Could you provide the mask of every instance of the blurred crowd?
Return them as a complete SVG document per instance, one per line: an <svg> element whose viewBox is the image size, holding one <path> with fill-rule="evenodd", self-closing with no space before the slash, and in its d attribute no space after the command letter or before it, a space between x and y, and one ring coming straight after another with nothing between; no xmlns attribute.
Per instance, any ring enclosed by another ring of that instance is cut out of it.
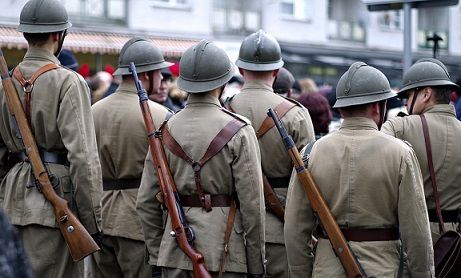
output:
<svg viewBox="0 0 461 278"><path fill-rule="evenodd" d="M336 130L340 127L342 120L338 110L333 108L336 98L335 87L329 84L318 85L314 80L308 77L297 79L293 76L291 72L285 68L280 68L277 78L273 86L274 92L297 101L307 108L312 118L317 139L327 134ZM88 84L91 91L91 99L93 104L115 92L121 81L120 76L113 76L114 68L112 65L106 65L102 71L98 71L91 76L89 67L86 63L80 67L74 55L68 50L64 49L58 57L62 65L76 71L84 77ZM178 64L173 64L175 65L161 70L163 78L158 92L149 96L150 99L165 106L174 112L184 108L187 97L187 93L180 90L177 86L176 81L179 74ZM233 96L238 93L243 83L243 78L239 75L235 75L229 82L221 98L223 103ZM386 119L394 117L401 113L407 113L405 103L395 96L388 101ZM453 91L450 98L452 103L456 108L457 119L461 120L461 91ZM461 75L456 81L457 85L461 85ZM394 91L398 91L398 87L394 87Z"/></svg>

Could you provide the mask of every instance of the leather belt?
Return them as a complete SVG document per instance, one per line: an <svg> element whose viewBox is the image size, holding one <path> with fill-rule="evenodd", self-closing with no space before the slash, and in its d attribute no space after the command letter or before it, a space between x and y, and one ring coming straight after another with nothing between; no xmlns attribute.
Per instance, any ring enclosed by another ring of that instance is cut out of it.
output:
<svg viewBox="0 0 461 278"><path fill-rule="evenodd" d="M441 210L442 214L443 222L460 222L461 220L461 211L459 210ZM429 211L428 209L429 221L432 222L439 222L438 219L435 209L430 209Z"/></svg>
<svg viewBox="0 0 461 278"><path fill-rule="evenodd" d="M347 241L363 242L364 241L389 241L398 240L400 237L398 228L388 228L378 229L380 228L372 229L364 229L351 228L347 229L341 229L342 232ZM327 239L329 238L327 236L319 226L317 230L317 235L322 238Z"/></svg>
<svg viewBox="0 0 461 278"><path fill-rule="evenodd" d="M118 190L130 189L139 188L141 180L140 178L135 178L131 179L125 179L107 180L103 180L103 191Z"/></svg>
<svg viewBox="0 0 461 278"><path fill-rule="evenodd" d="M231 205L232 197L229 195L217 194L219 195L211 195L211 207L230 207ZM194 195L179 195L179 196L182 206L187 207L202 207L202 202L200 201L200 197L196 194L192 194Z"/></svg>
<svg viewBox="0 0 461 278"><path fill-rule="evenodd" d="M267 177L268 181L272 188L288 188L290 180L290 177L272 178Z"/></svg>
<svg viewBox="0 0 461 278"><path fill-rule="evenodd" d="M59 164L67 166L71 165L70 164L67 158L67 153L59 153L51 152L43 150L39 150L39 153L41 158L44 163L50 163ZM29 158L28 157L25 153L21 151L22 152L10 153L10 154L8 158L8 161L13 165L20 162L29 162Z"/></svg>

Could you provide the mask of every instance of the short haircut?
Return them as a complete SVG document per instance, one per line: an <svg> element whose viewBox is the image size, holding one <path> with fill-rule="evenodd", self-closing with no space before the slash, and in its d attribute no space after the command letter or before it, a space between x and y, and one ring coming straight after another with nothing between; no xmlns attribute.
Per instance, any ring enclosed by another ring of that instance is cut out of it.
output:
<svg viewBox="0 0 461 278"><path fill-rule="evenodd" d="M33 46L37 46L39 47L44 45L47 41L52 33L23 33L24 38L25 38L29 45Z"/></svg>
<svg viewBox="0 0 461 278"><path fill-rule="evenodd" d="M450 95L453 90L451 87L447 86L437 86L435 87L431 87L434 92L435 90L435 94L434 99L437 104L449 104L450 102Z"/></svg>

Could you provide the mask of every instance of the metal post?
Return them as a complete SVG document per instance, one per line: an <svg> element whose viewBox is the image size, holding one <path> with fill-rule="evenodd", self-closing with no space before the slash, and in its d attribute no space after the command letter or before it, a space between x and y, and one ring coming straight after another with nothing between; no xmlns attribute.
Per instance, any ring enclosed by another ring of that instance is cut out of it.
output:
<svg viewBox="0 0 461 278"><path fill-rule="evenodd" d="M412 55L411 51L412 45L412 38L411 34L412 29L411 10L411 4L409 1L405 1L404 6L404 41L403 70L403 74L409 69L412 63Z"/></svg>

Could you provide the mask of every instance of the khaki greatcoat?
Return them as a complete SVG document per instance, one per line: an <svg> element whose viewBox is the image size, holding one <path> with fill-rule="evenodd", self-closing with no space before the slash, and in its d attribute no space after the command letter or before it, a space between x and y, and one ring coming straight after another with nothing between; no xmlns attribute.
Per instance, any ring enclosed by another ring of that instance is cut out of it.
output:
<svg viewBox="0 0 461 278"><path fill-rule="evenodd" d="M461 135L461 122L457 120L454 107L447 104L439 104L426 109L423 112L427 121L431 143L433 163L442 210L454 210L461 209L461 149L459 146ZM381 130L386 133L409 142L413 148L419 161L424 183L424 187L427 207L430 210L435 208L435 203L433 198L433 194L424 138L421 121L419 115L411 115L406 117L395 117L385 122ZM439 238L438 224L432 225L433 238L434 242ZM453 229L458 225L447 223L447 228Z"/></svg>
<svg viewBox="0 0 461 278"><path fill-rule="evenodd" d="M375 123L370 118L345 118L340 130L318 140L314 145L309 158L308 168L338 224L342 228L399 228L405 251L408 256L407 264L411 277L432 277L434 273L433 254L429 226L419 165L412 149L401 141L379 132ZM289 189L286 210L285 237L291 277L345 277L344 271L328 240L319 239L314 258L309 255L308 240L313 232L315 219L312 209L295 171L293 171ZM399 265L400 240L394 241L378 241L348 242L369 277L397 277Z"/></svg>
<svg viewBox="0 0 461 278"><path fill-rule="evenodd" d="M90 95L88 87L82 77L76 73L65 68L59 68L45 73L36 79L31 98L31 125L38 147L47 151L58 153L66 153L71 166L47 163L47 170L59 179L59 184L56 188L57 193L67 199L71 208L78 213L78 217L90 234L100 231L101 219L101 209L100 205L102 186L101 172L90 105ZM13 224L20 226L33 225L40 225L31 227L43 227L57 228L53 207L35 187L31 186L34 181L29 163L22 162L14 165L3 180L0 187L0 203L7 213ZM23 151L22 143L16 136L16 130L12 124L3 90L1 87L0 94L1 112L0 117L1 149L0 153L6 154L6 150L13 152ZM54 63L59 64L59 60L50 53L44 50L31 47L27 52L23 60L18 66L25 78L30 78L35 71L45 64ZM55 258L54 266L64 259L69 260L68 253L63 254L54 250L44 250L39 258L30 258L37 276L46 275L36 269L46 266L41 265L40 260ZM34 243L39 244L40 236L24 238L26 248L34 248ZM24 92L19 82L13 77L14 83L22 101L24 102ZM53 241L54 235L49 235L48 241ZM35 250L28 249L28 253L32 254ZM50 249L55 244L48 244Z"/></svg>
<svg viewBox="0 0 461 278"><path fill-rule="evenodd" d="M114 94L95 103L92 108L103 178L105 180L140 179L142 174L145 159L148 149L147 135L136 89L134 83L122 82ZM137 188L130 189L103 191L102 200L102 229L105 236L129 239L135 241L130 245L128 240L125 244L120 244L118 248L106 250L107 255L103 253L95 255L99 266L99 271L113 272L119 267L126 278L130 272L133 278L139 276L142 269L147 267L144 263L144 238L140 220L136 212L136 199L138 192ZM147 101L156 127L160 126L170 112L163 106L152 101ZM130 260L118 258L118 256L130 257ZM150 266L147 275L150 277ZM108 258L98 258L104 256Z"/></svg>
<svg viewBox="0 0 461 278"><path fill-rule="evenodd" d="M229 102L232 110L239 114L244 116L250 120L255 130L257 131L266 117L269 108L274 108L282 102L287 100L274 93L272 87L261 81L254 81L245 83L240 93L234 96ZM257 141L261 150L262 169L264 174L269 178L281 178L290 176L292 168L292 162L284 146L277 128L273 127ZM288 275L286 256L284 248L283 223L272 212L266 212L266 254L268 262L267 267L267 277L280 277ZM287 112L281 120L288 132L292 137L296 145L299 150L315 139L315 135L312 122L308 110L299 104ZM285 204L287 188L275 188L274 190L284 206Z"/></svg>
<svg viewBox="0 0 461 278"><path fill-rule="evenodd" d="M243 273L264 273L264 208L259 149L253 128L246 119L241 118L248 124L240 129L221 151L207 162L201 170L201 182L203 190L213 194L236 194L240 203L240 208L237 213L229 245L229 254L225 268L226 272ZM160 190L150 156L147 156L137 201L137 211L140 216L150 256L149 264L192 271L192 262L179 248L174 238L170 237L171 225L169 216L164 223L163 211L154 196ZM189 156L198 161L202 157L212 140L224 126L235 117L224 112L217 98L207 94L191 94L185 108L173 116L167 123L168 130ZM195 247L204 255L207 269L217 273L224 244L224 237L229 207L215 207L208 213L200 207L185 207L184 211L188 223L196 233ZM165 148L167 159L179 193L183 195L197 194L192 166Z"/></svg>

